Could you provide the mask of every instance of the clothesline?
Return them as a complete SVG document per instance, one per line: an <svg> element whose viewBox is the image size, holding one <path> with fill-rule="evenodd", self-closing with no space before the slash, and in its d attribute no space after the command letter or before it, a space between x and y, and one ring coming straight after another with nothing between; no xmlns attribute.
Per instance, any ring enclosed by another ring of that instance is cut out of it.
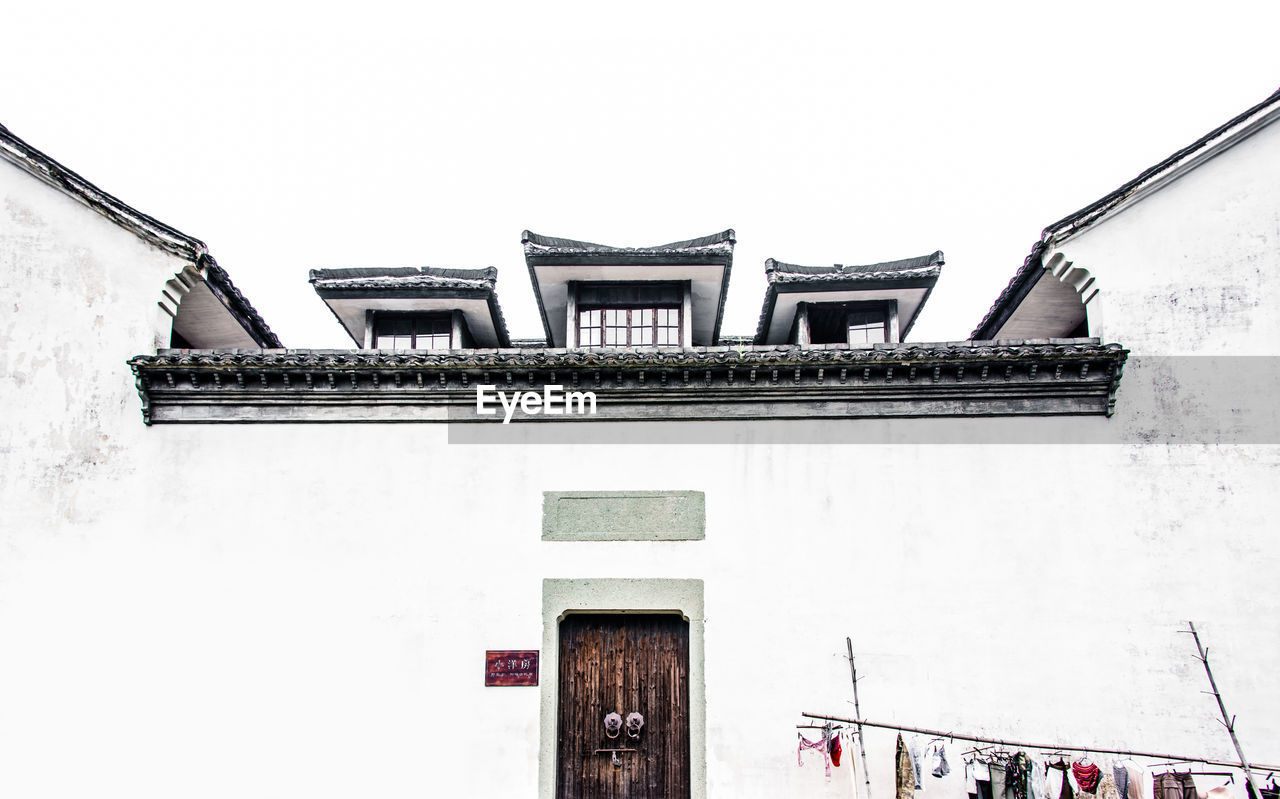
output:
<svg viewBox="0 0 1280 799"><path fill-rule="evenodd" d="M987 743L1016 748L1055 751L1088 752L1150 758L1178 762L1184 762L1240 768L1241 763L1177 755L1126 750L1094 746L1078 746L1021 742L977 736L971 734L912 727L899 724L889 724L814 713L802 712L802 716L812 719L856 725L860 725L980 743ZM1262 771L1280 771L1280 766L1250 763L1250 767Z"/></svg>

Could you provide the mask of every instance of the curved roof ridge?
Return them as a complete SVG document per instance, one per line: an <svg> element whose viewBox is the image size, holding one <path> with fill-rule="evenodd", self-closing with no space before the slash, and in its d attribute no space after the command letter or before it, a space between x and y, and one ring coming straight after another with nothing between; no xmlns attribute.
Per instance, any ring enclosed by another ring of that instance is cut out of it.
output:
<svg viewBox="0 0 1280 799"><path fill-rule="evenodd" d="M559 251L571 251L638 254L647 252L660 253L723 246L730 248L736 243L736 235L734 230L730 228L715 234L658 245L642 247L620 247L560 237L546 236L526 230L522 232L522 243L527 249L544 248Z"/></svg>
<svg viewBox="0 0 1280 799"><path fill-rule="evenodd" d="M836 264L829 266L807 266L788 263L771 258L766 260L765 268L767 279L776 280L783 274L788 275L822 277L830 276L849 277L876 275L894 275L898 273L940 267L946 263L943 251L937 250L930 254L909 258L863 265L852 265Z"/></svg>

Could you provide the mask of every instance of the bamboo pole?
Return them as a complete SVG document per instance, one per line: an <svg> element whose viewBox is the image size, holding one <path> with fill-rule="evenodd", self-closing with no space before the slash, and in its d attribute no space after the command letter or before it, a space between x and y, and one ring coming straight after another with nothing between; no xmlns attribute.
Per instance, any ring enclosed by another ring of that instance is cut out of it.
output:
<svg viewBox="0 0 1280 799"><path fill-rule="evenodd" d="M1220 693L1217 688L1216 683L1207 658L1208 650L1202 645L1193 623L1188 621L1189 632L1193 636L1199 653L1198 657L1202 661L1212 689L1212 693L1217 701L1222 717L1222 721L1228 732L1234 747L1240 759L1240 765L1244 772L1246 781L1252 789L1255 797L1261 796L1255 783L1251 769L1234 730L1235 718L1228 715Z"/></svg>
<svg viewBox="0 0 1280 799"><path fill-rule="evenodd" d="M907 732L912 732L929 736L992 744L1015 748L1051 751L1055 750L1112 754L1156 759L1173 762L1197 763L1240 768L1242 764L1238 762L1211 760L1200 757L1119 749L1097 746L1078 746L1054 743L1032 743L992 738L957 732L922 728L898 724L879 723L863 719L854 719L830 715L801 712L802 717L814 719ZM1264 771L1280 771L1280 766L1252 763L1248 763L1249 767Z"/></svg>
<svg viewBox="0 0 1280 799"><path fill-rule="evenodd" d="M861 719L858 689L858 681L850 636L846 637L846 641L851 672L855 710L855 715ZM866 799L871 799L871 790L862 725L857 723L858 743L866 787Z"/></svg>

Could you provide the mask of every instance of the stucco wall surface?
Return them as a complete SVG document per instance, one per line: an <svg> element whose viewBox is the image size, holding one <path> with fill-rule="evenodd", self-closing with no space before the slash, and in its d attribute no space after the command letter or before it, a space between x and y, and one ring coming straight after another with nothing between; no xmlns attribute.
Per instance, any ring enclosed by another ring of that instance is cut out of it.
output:
<svg viewBox="0 0 1280 799"><path fill-rule="evenodd" d="M1103 318L1103 334L1106 341L1120 341L1138 355L1274 355L1280 335L1280 282L1275 278L1280 270L1280 123L1274 122L1095 226L1066 241L1060 249L1076 266L1088 269L1098 281Z"/></svg>
<svg viewBox="0 0 1280 799"><path fill-rule="evenodd" d="M1280 651L1280 551L1272 532L1280 446L1216 440L1182 444L1129 407L1162 407L1171 426L1182 407L1154 402L1160 383L1127 373L1115 419L725 423L721 425L508 425L485 440L438 425L143 425L126 359L155 346L155 296L178 265L44 186L8 168L3 178L0 278L14 313L4 315L0 545L0 795L22 797L537 796L541 689L483 687L484 650L543 646L543 579L613 578L703 581L707 796L718 797L852 796L849 762L828 784L812 755L796 767L795 726L802 710L852 715L844 636L854 639L866 718L994 735L1183 752L1225 759L1232 753L1183 622L1198 622L1248 755L1262 762L1280 762L1280 701L1272 674ZM705 539L689 541L543 541L543 491L704 491ZM867 736L874 795L891 796L892 732ZM964 789L959 769L924 795L959 799ZM1186 289L1210 293L1222 274L1186 270ZM1255 291L1272 297L1275 272L1260 271ZM1221 335L1252 342L1258 321L1247 332L1228 325ZM1107 325L1142 329L1108 306ZM1143 340L1189 348L1171 332ZM1115 308L1139 310L1119 284Z"/></svg>

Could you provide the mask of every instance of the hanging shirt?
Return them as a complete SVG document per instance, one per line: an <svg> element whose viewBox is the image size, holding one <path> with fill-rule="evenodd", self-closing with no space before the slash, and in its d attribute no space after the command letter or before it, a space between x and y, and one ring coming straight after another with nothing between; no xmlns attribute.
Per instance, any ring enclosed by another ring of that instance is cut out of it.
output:
<svg viewBox="0 0 1280 799"><path fill-rule="evenodd" d="M1039 761L1032 761L1030 765L1031 769L1029 777L1029 786L1032 799L1046 799L1046 781L1045 768L1043 763Z"/></svg>
<svg viewBox="0 0 1280 799"><path fill-rule="evenodd" d="M1102 776L1101 771L1093 762L1087 762L1083 759L1072 764L1072 771L1081 792L1090 793L1095 793Z"/></svg>

